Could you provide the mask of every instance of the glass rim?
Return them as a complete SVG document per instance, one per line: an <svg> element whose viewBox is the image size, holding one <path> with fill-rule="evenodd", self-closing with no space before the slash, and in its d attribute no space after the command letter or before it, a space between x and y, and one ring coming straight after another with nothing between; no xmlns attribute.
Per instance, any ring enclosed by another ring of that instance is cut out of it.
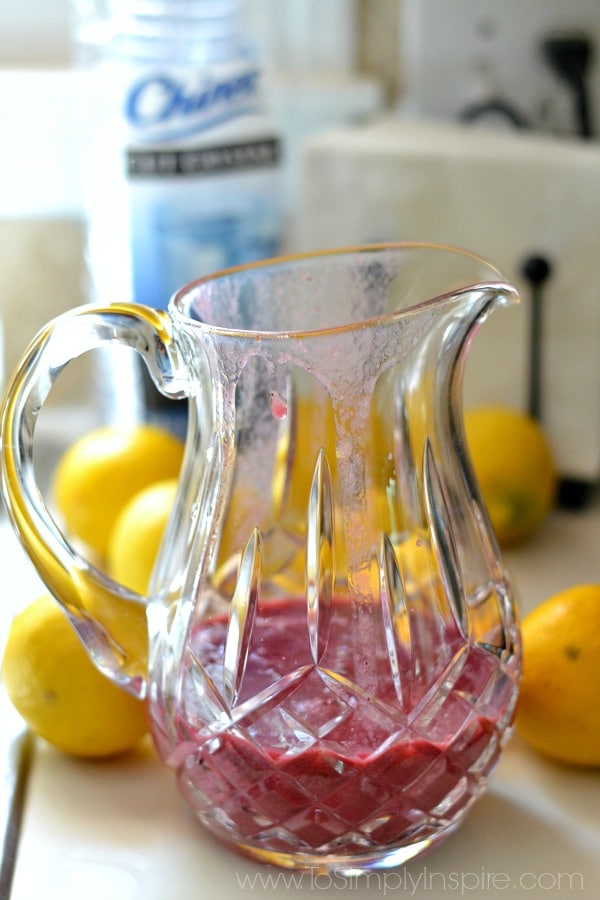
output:
<svg viewBox="0 0 600 900"><path fill-rule="evenodd" d="M439 242L415 241L363 243L284 254L230 267L219 269L184 284L172 294L168 304L168 311L178 320L212 334L241 338L250 336L254 339L298 338L343 332L366 328L407 316L448 299L471 292L475 289L491 291L509 296L514 300L518 300L518 295L514 286L506 279L498 268L483 256L460 246ZM488 269L491 276L489 280L475 279L460 286L419 301L405 308L343 324L315 328L267 330L240 328L211 323L191 317L182 306L192 294L202 287L234 280L239 275L281 270L292 264L309 263L313 261L341 259L346 256L374 255L390 251L404 253L412 251L436 251L470 261Z"/></svg>

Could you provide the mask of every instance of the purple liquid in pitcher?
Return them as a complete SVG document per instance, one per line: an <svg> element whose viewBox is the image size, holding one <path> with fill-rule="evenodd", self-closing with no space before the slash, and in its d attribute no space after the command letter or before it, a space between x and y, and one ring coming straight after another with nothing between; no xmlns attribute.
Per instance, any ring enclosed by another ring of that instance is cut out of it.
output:
<svg viewBox="0 0 600 900"><path fill-rule="evenodd" d="M505 730L507 709L515 692L513 677L504 673L495 655L446 631L445 647L455 644L461 667L449 690L424 691L408 714L400 708L384 640L373 659L372 690L357 689L352 673L355 653L342 637L352 632L352 605L344 597L331 600L331 633L337 637L317 668L312 659L307 631L305 600L294 599L263 602L255 622L234 724L204 727L194 723L194 698L189 699L185 717L175 716L175 743L160 722L155 722L155 737L161 755L176 771L181 790L202 821L225 842L241 848L275 854L305 854L312 859L326 854L363 856L434 839L452 828L482 789L499 756L501 732ZM193 652L216 683L222 668L228 617L220 616L205 620L192 637Z"/></svg>

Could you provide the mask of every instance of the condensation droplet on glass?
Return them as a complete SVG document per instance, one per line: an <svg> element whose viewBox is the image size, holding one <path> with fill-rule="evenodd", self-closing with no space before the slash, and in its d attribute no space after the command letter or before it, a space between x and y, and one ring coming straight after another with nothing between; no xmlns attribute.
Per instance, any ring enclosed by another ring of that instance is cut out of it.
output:
<svg viewBox="0 0 600 900"><path fill-rule="evenodd" d="M270 404L272 413L275 418L282 420L287 416L288 408L286 403L277 391L272 391L270 394Z"/></svg>

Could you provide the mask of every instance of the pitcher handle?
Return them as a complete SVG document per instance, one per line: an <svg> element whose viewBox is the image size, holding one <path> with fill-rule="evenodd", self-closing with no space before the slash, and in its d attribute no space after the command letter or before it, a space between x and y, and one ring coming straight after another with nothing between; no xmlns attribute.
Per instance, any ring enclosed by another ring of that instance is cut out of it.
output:
<svg viewBox="0 0 600 900"><path fill-rule="evenodd" d="M143 358L158 389L175 400L188 395L189 378L172 331L172 323L168 314L136 304L113 304L106 306L83 306L61 315L46 326L31 343L7 388L3 404L1 429L2 453L2 492L11 521L28 555L48 589L63 608L96 666L109 678L134 696L144 698L146 690L147 646L146 606L144 598L112 580L79 554L68 542L58 528L45 504L36 481L33 460L33 439L38 414L56 379L67 364L83 353L113 343L129 346Z"/></svg>

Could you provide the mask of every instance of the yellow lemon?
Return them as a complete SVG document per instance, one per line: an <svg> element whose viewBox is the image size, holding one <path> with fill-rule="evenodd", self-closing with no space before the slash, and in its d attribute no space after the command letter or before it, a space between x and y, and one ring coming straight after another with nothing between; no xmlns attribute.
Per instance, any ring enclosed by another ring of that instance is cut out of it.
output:
<svg viewBox="0 0 600 900"><path fill-rule="evenodd" d="M134 601L114 592L108 585L104 586L88 578L86 571L74 569L71 573L74 588L82 606L91 617L104 628L115 645L115 650L120 659L123 674L136 678L145 678L147 673L148 649L148 630L145 603L141 600Z"/></svg>
<svg viewBox="0 0 600 900"><path fill-rule="evenodd" d="M426 595L439 586L439 573L436 558L428 537L420 530L405 537L394 545L398 562L406 585L412 590L422 590Z"/></svg>
<svg viewBox="0 0 600 900"><path fill-rule="evenodd" d="M183 444L179 439L160 428L148 425L139 425L128 428L109 426L92 431L74 443L63 455L55 471L51 488L53 500L68 535L79 540L95 551L101 561L105 557L111 532L119 513L132 497L149 484L178 475L183 457Z"/></svg>
<svg viewBox="0 0 600 900"><path fill-rule="evenodd" d="M600 584L585 584L572 587L545 601L524 618L522 625L523 655L523 673L516 722L517 729L531 746L551 758L566 763L584 766L600 766Z"/></svg>
<svg viewBox="0 0 600 900"><path fill-rule="evenodd" d="M121 511L112 530L108 546L107 559L108 572L116 580L133 590L143 595L147 594L148 585L169 516L173 507L178 484L177 479L168 479L156 483L142 490L131 499Z"/></svg>
<svg viewBox="0 0 600 900"><path fill-rule="evenodd" d="M144 704L114 685L96 669L62 610L50 595L45 594L29 605L14 618L8 635L2 667L2 675L9 698L33 732L60 750L76 756L101 758L122 753L134 747L148 731Z"/></svg>
<svg viewBox="0 0 600 900"><path fill-rule="evenodd" d="M550 512L556 496L557 479L553 456L546 436L539 423L524 413L509 408L489 406L466 410L465 425L467 442L475 473L497 540L504 546L516 543L530 536Z"/></svg>

